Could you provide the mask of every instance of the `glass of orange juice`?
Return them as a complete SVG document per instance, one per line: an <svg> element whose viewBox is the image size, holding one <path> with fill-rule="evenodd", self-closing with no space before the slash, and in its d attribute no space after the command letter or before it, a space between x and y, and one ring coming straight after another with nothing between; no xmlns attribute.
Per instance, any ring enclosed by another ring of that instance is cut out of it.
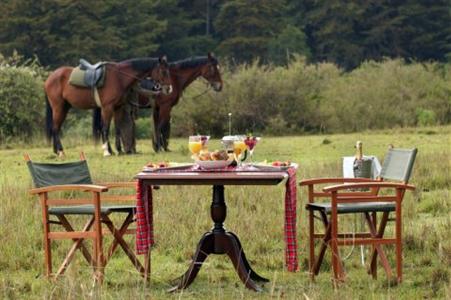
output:
<svg viewBox="0 0 451 300"><path fill-rule="evenodd" d="M188 146L190 151L193 155L192 157L194 158L195 157L198 155L202 148L202 143L201 136L189 136L189 142Z"/></svg>
<svg viewBox="0 0 451 300"><path fill-rule="evenodd" d="M241 165L241 159L242 153L243 155L247 148L243 138L242 140L241 138L239 139L234 141L233 143L233 147L235 160L236 160L238 165Z"/></svg>

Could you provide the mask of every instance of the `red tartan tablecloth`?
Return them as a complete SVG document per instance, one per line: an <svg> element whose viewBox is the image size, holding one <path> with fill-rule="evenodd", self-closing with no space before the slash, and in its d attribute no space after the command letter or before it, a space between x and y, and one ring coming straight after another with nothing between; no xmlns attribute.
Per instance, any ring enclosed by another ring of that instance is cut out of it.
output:
<svg viewBox="0 0 451 300"><path fill-rule="evenodd" d="M292 167L287 170L289 176L286 183L285 204L285 219L284 226L285 254L286 264L288 271L293 272L298 271L297 241L296 232L296 209L297 195L296 172L296 167ZM144 185L142 184L142 180L138 180L137 187L137 198L136 219L137 223L136 240L136 250L138 254L144 254L148 252L151 246L155 243L153 229L153 218L152 195L152 190L150 186L144 189ZM221 172L226 172L229 170L221 170ZM165 172L170 172L169 170Z"/></svg>

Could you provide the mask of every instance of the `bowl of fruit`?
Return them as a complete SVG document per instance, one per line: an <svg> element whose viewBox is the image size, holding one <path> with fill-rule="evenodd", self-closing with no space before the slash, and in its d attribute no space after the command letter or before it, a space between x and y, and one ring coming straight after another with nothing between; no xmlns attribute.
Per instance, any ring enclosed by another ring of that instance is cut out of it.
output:
<svg viewBox="0 0 451 300"><path fill-rule="evenodd" d="M195 158L195 163L202 169L219 169L224 168L228 166L233 162L233 158L224 150L216 150L212 152L205 150L201 150L199 154Z"/></svg>

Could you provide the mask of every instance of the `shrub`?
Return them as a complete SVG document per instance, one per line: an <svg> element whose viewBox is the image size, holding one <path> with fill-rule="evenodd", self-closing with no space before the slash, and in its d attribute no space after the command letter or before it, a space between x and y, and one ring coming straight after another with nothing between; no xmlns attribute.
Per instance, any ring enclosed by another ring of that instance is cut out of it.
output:
<svg viewBox="0 0 451 300"><path fill-rule="evenodd" d="M436 120L436 115L434 111L428 109L424 109L418 108L416 111L417 124L421 126L426 126L435 125L437 121Z"/></svg>
<svg viewBox="0 0 451 300"><path fill-rule="evenodd" d="M43 75L45 71L37 65L35 61L20 63L20 56L18 62L16 56L11 59L6 59L0 55L0 144L13 137L28 137L37 132L43 127L37 124L44 124L43 117L45 106L43 88Z"/></svg>
<svg viewBox="0 0 451 300"><path fill-rule="evenodd" d="M399 126L406 126L425 125L429 122L443 124L451 122L451 86L443 73L436 63L415 64L407 64L400 60L388 60L379 63L373 62L363 63L360 67L349 73L344 74L331 83L322 94L323 101L321 106L320 112L328 130L346 132L380 128L387 128ZM420 106L421 111L417 112Z"/></svg>

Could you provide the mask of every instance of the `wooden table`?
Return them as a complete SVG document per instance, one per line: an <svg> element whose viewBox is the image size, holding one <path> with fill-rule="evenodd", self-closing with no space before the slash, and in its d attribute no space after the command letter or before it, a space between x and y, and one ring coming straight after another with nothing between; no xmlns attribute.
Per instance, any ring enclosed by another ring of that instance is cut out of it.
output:
<svg viewBox="0 0 451 300"><path fill-rule="evenodd" d="M238 172L234 171L214 172L181 171L173 170L170 172L141 172L135 177L140 181L145 189L151 185L210 185L214 188L212 190L211 217L214 223L213 228L202 236L199 242L191 264L185 274L180 277L177 281L178 283L169 291L174 291L188 287L194 280L201 267L203 262L209 254L227 254L231 260L239 277L246 287L255 291L261 291L261 288L255 282L268 282L269 280L258 275L251 267L246 257L238 237L232 232L225 230L223 224L226 218L227 212L227 208L225 203L224 190L224 185L277 185L289 176L286 171L274 171L266 172L252 171Z"/></svg>

